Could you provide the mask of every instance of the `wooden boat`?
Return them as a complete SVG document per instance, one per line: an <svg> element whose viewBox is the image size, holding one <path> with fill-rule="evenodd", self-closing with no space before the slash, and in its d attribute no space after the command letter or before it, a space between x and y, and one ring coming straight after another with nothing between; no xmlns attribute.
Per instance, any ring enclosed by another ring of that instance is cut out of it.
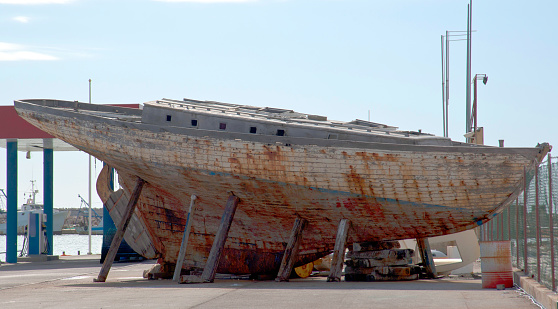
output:
<svg viewBox="0 0 558 309"><path fill-rule="evenodd" d="M145 103L142 110L67 101L38 99L15 101L16 110L25 119L42 130L98 158L117 170L122 191L112 192L107 185L107 167L98 178L97 190L115 222L119 222L137 177L144 179L145 183L125 238L132 247L147 258L158 258L161 264L176 264L191 195L198 196L184 266L185 270L204 267L230 193L240 198L217 271L221 273L248 274L277 273L295 218L304 218L309 222L303 233L296 265L302 265L331 253L335 242L337 225L343 217L352 221L348 242L358 242L432 237L471 229L488 221L516 198L521 191L524 173L529 177L550 149L547 143L530 148L501 148L462 143L420 132L400 131L395 127L361 120L348 122L330 121L326 117L273 108L264 108L207 101L164 99Z"/></svg>

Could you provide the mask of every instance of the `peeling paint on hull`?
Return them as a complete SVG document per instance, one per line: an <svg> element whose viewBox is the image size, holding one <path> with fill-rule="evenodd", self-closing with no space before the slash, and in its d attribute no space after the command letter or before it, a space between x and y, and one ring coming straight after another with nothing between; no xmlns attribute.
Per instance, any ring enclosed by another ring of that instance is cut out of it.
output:
<svg viewBox="0 0 558 309"><path fill-rule="evenodd" d="M184 268L203 267L219 224L230 190L241 199L228 236L224 253L217 271L223 273L264 273L277 271L295 216L299 216L309 221L301 242L298 266L330 253L334 246L337 225L340 219L347 218L353 223L347 242L358 242L438 236L473 228L489 220L520 193L524 168L533 170L549 150L549 146L532 148L452 147L340 142L335 145L326 140L268 137L249 137L223 132L170 128L103 117L86 113L82 107L78 110L48 107L39 103L18 101L15 106L19 114L32 124L107 163L119 172L121 186L129 193L133 187L133 178L138 176L147 181L135 212L138 224L137 233L147 233L153 249L152 257L159 257L163 263L176 263L191 194L198 196ZM126 234L126 240L139 239L137 235Z"/></svg>

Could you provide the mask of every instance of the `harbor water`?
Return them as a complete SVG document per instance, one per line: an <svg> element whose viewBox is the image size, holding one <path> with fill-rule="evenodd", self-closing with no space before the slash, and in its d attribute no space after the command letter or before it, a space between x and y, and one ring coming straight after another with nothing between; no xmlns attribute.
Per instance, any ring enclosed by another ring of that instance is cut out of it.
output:
<svg viewBox="0 0 558 309"><path fill-rule="evenodd" d="M53 255L61 255L65 252L66 255L78 255L78 251L82 255L87 255L89 248L89 235L67 234L69 235L53 235L53 240L54 244L53 251ZM103 235L91 235L91 254L101 254L101 250L103 238ZM6 250L6 235L0 235L0 261L5 262L6 258L5 252ZM17 246L18 254L22 248L24 239L24 235L18 235L18 242Z"/></svg>

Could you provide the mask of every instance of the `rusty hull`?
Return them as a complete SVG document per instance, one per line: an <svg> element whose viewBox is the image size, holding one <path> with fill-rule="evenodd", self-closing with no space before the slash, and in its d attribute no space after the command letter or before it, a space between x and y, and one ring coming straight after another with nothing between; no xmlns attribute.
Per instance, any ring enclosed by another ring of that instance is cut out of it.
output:
<svg viewBox="0 0 558 309"><path fill-rule="evenodd" d="M184 268L203 267L219 224L229 192L233 192L240 200L218 269L222 273L268 273L277 271L296 215L306 219L309 225L304 232L297 265L302 265L330 253L334 246L337 226L342 217L353 222L347 242L359 242L431 237L458 232L484 224L520 194L524 168L531 172L551 148L547 145L535 148L518 148L427 146L351 142L296 138L283 139L275 136L255 136L246 141L241 134L180 128L166 128L89 113L82 108L52 107L50 103L16 101L16 109L23 118L48 133L98 158L117 170L121 186L129 197L136 175L146 181L136 212L136 234L146 233L153 249L146 257L157 257L164 263L175 263L180 247L190 195L198 196ZM99 194L105 202L109 193L101 189ZM127 240L136 239L140 236L126 234ZM98 187L105 187L104 181L100 176Z"/></svg>

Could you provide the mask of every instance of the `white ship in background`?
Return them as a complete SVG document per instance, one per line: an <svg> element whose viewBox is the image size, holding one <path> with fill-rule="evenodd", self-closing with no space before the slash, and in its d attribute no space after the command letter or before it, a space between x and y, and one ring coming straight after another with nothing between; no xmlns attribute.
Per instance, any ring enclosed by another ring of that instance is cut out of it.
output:
<svg viewBox="0 0 558 309"><path fill-rule="evenodd" d="M30 194L25 204L22 205L20 210L18 210L17 215L18 220L17 231L18 234L25 234L25 227L28 223L30 213L36 213L43 214L43 204L36 204L36 196L39 190L35 190L35 182L36 181L32 180L32 189ZM61 211L53 208L53 234L61 234L62 228L67 217L69 213L68 211ZM6 234L7 225L6 218L7 212L3 212L5 213L0 214L0 234Z"/></svg>

